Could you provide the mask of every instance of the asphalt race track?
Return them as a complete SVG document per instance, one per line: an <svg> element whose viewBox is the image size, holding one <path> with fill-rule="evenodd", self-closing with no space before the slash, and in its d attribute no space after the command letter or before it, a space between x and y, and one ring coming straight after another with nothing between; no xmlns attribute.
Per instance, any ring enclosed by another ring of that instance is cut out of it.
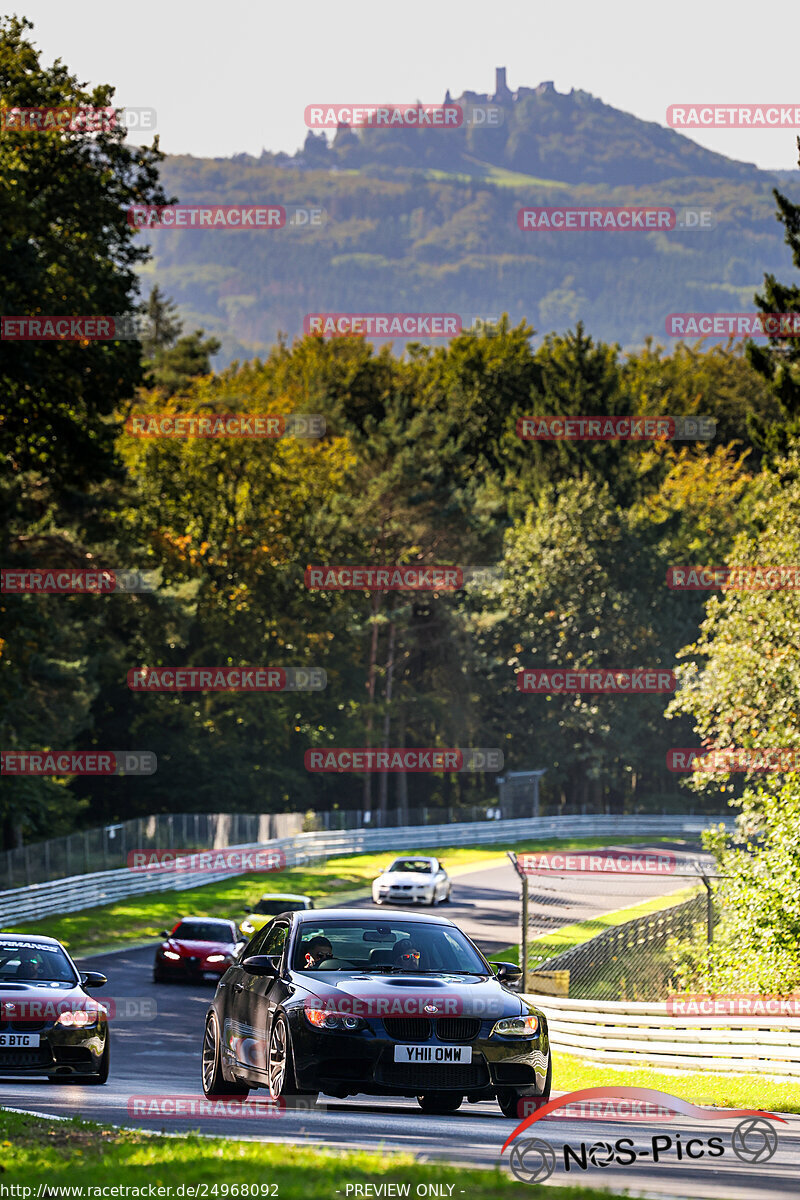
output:
<svg viewBox="0 0 800 1200"><path fill-rule="evenodd" d="M77 1115L114 1124L177 1132L193 1129L220 1136L352 1148L403 1150L430 1162L441 1159L475 1165L508 1167L508 1152L500 1158L501 1147L517 1123L504 1118L494 1102L467 1105L453 1116L424 1116L414 1100L359 1097L342 1100L324 1098L315 1109L274 1114L264 1091L251 1092L251 1109L266 1115L232 1119L191 1116L142 1118L129 1115L131 1097L185 1097L200 1101L200 1053L205 1012L214 985L152 985L151 977L153 946L94 957L85 964L108 974L109 986L103 993L119 1001L156 1000L158 1019L142 1021L121 1016L112 1023L112 1070L107 1086L85 1087L68 1083L1 1081L0 1102L16 1109L66 1116ZM778 1150L767 1163L742 1163L731 1151L731 1135L737 1120L695 1121L680 1117L668 1122L545 1119L519 1137L520 1142L537 1135L553 1145L558 1165L549 1182L632 1190L641 1195L760 1200L777 1195L796 1196L800 1190L800 1116L789 1116L785 1125L777 1124ZM489 954L518 940L519 884L510 864L456 876L452 903L438 910L458 922ZM615 878L613 899L607 886L562 884L557 925L685 886L687 879L647 876ZM565 1141L574 1147L632 1137L636 1151L644 1152L633 1165L564 1169L561 1148ZM676 1130L684 1140L721 1135L725 1153L721 1157L678 1161L673 1149L654 1165L651 1137L671 1135L676 1144ZM543 919L554 909L552 893L546 892ZM558 1092L557 1057L553 1082ZM556 878L545 880L548 889L556 885ZM632 1070L630 1084L638 1082Z"/></svg>

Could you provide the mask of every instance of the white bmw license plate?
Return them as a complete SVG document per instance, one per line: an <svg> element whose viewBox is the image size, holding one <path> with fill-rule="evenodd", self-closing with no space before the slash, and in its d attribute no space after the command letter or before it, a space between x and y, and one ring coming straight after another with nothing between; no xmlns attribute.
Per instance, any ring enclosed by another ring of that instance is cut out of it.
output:
<svg viewBox="0 0 800 1200"><path fill-rule="evenodd" d="M402 1063L471 1063L472 1050L471 1046L421 1045L406 1045L394 1046L394 1061Z"/></svg>
<svg viewBox="0 0 800 1200"><path fill-rule="evenodd" d="M40 1039L39 1034L15 1034L0 1034L0 1047L11 1048L35 1048L40 1046Z"/></svg>

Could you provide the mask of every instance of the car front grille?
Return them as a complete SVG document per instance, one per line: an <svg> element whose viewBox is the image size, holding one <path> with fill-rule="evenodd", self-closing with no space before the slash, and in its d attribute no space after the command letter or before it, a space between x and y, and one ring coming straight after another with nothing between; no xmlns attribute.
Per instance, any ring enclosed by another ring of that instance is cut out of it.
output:
<svg viewBox="0 0 800 1200"><path fill-rule="evenodd" d="M384 1026L389 1037L396 1041L407 1042L425 1042L429 1040L433 1028L439 1040L452 1043L473 1042L479 1035L481 1023L479 1019L460 1017L441 1017L432 1022L426 1018L416 1017L384 1018Z"/></svg>
<svg viewBox="0 0 800 1200"><path fill-rule="evenodd" d="M481 1025L480 1019L461 1017L442 1017L435 1021L436 1033L439 1039L446 1042L459 1042L470 1043L478 1037Z"/></svg>
<svg viewBox="0 0 800 1200"><path fill-rule="evenodd" d="M52 1065L53 1059L49 1047L45 1045L37 1048L27 1049L16 1049L0 1048L0 1071L3 1067L12 1068L19 1068Z"/></svg>
<svg viewBox="0 0 800 1200"><path fill-rule="evenodd" d="M93 1061L91 1052L87 1047L72 1046L54 1047L55 1058L57 1062L66 1064L92 1066Z"/></svg>
<svg viewBox="0 0 800 1200"><path fill-rule="evenodd" d="M9 1031L21 1033L32 1033L42 1031L48 1023L44 1021L32 1021L18 1020L14 1021L0 1023L0 1031L4 1032Z"/></svg>
<svg viewBox="0 0 800 1200"><path fill-rule="evenodd" d="M389 1037L396 1041L407 1042L424 1042L429 1040L431 1035L431 1022L427 1018L413 1017L401 1017L397 1018L384 1018L384 1027Z"/></svg>
<svg viewBox="0 0 800 1200"><path fill-rule="evenodd" d="M417 1092L445 1089L466 1091L483 1087L489 1085L489 1076L485 1062L478 1061L470 1064L439 1064L435 1065L395 1063L388 1062L380 1066L376 1074L376 1081L389 1086L407 1087Z"/></svg>

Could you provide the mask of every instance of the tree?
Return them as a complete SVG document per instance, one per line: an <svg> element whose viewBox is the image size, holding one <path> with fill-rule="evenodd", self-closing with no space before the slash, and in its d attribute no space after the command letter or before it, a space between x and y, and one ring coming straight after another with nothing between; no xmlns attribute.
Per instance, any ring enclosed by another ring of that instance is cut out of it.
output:
<svg viewBox="0 0 800 1200"><path fill-rule="evenodd" d="M92 566L95 552L112 546L111 564L135 565L114 538L113 498L122 476L114 451L113 411L142 378L140 348L135 341L4 341L0 377L5 406L0 428L0 559L5 567ZM132 204L163 204L168 201L157 179L161 156L156 140L151 148L126 146L123 127L90 134L69 128L29 129L6 127L0 139L0 312L7 315L116 315L131 312L139 289L135 269L149 254L136 242L125 212ZM3 749L68 748L82 731L97 684L95 649L109 616L108 597L3 596L4 640L0 662L0 699L4 701ZM46 68L26 34L31 22L10 16L0 20L0 109L109 107L114 90L106 84L87 91L60 61ZM10 780L0 805L6 845L28 834L60 828L78 809L73 790L48 779Z"/></svg>
<svg viewBox="0 0 800 1200"><path fill-rule="evenodd" d="M755 414L751 419L750 428L755 440L773 454L782 454L786 452L792 440L800 437L800 347L798 339L791 337L768 338L769 346L749 343L747 349L749 361L769 384L778 402L783 420L781 424L772 424ZM800 313L800 286L782 284L769 272L765 277L763 292L754 298L761 313L779 314ZM773 193L778 206L777 219L785 226L785 244L790 246L794 268L800 269L800 208L774 188ZM800 137L796 142L800 152Z"/></svg>

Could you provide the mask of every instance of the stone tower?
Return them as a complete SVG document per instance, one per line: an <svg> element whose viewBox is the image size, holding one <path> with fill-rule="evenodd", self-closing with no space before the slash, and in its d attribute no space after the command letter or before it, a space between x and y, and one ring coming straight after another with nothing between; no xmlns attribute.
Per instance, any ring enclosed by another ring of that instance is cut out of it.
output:
<svg viewBox="0 0 800 1200"><path fill-rule="evenodd" d="M500 102L506 101L511 99L512 95L507 85L506 78L506 67L501 68L499 66L496 70L496 86L495 93L493 100Z"/></svg>

